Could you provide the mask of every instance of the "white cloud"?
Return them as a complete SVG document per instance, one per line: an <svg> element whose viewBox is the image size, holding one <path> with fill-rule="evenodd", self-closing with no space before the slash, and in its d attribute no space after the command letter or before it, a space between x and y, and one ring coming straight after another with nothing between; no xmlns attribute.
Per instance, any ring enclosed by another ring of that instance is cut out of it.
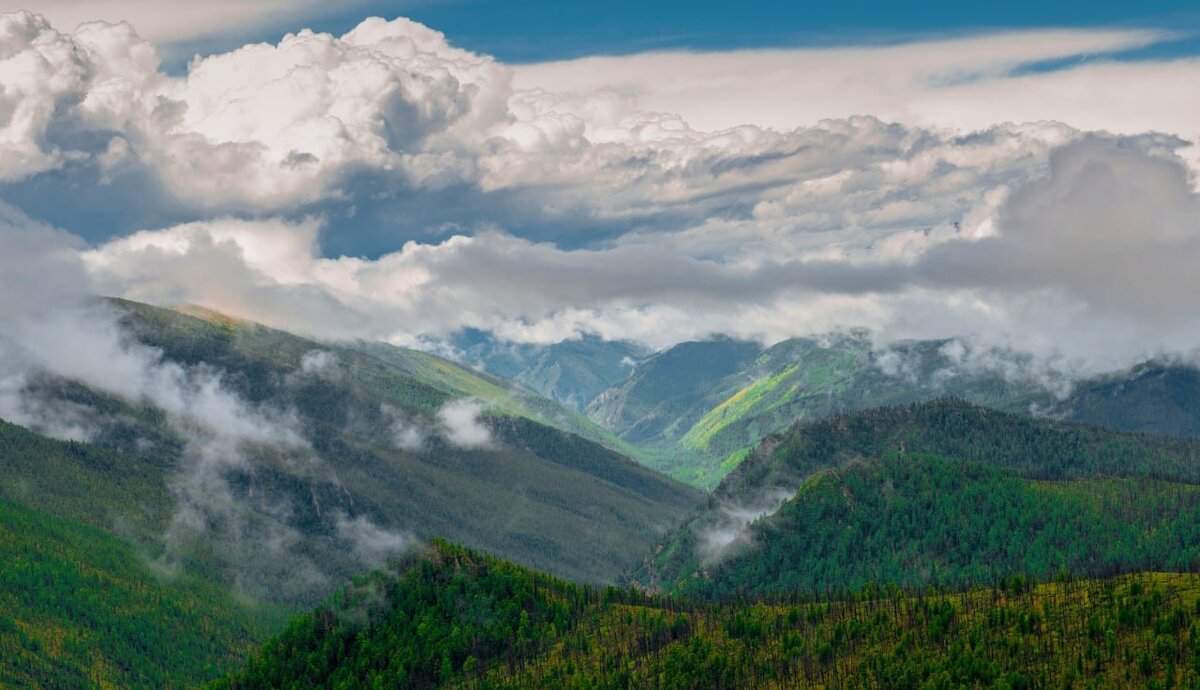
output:
<svg viewBox="0 0 1200 690"><path fill-rule="evenodd" d="M427 432L422 426L408 419L401 410L385 403L381 408L384 419L389 421L387 432L392 444L396 449L406 451L418 451L425 447Z"/></svg>
<svg viewBox="0 0 1200 690"><path fill-rule="evenodd" d="M551 342L588 332L660 346L716 331L768 340L848 326L868 326L882 338L962 336L1093 364L1194 347L1197 328L1171 295L1194 291L1182 267L1191 258L1194 197L1184 142L1169 135L1092 138L1059 121L993 126L1010 113L1027 120L1047 114L1122 131L1156 127L1191 137L1194 89L1172 86L1196 76L1192 62L1085 63L1050 72L1019 72L1032 62L1115 52L1164 39L1153 30L1020 32L882 47L633 56L520 67L514 69L450 45L440 33L406 20L368 20L342 37L307 31L196 61L183 78L161 74L153 48L125 26L87 25L67 36L25 13L0 19L13 49L0 55L14 126L0 136L0 177L14 181L59 167L67 178L95 166L93 184L119 178L130 166L150 173L204 220L129 234L80 253L94 289L155 303L193 302L306 334L411 341L472 325L520 341ZM323 233L354 232L311 205L333 199L348 206L448 189L482 208L482 221L447 239L404 242L372 258L322 255ZM580 229L579 240L536 241L520 236L527 221ZM1137 108L1109 98L1112 87L1147 82ZM494 199L516 200L503 229L486 221ZM617 229L601 240L586 235L594 226ZM910 123L861 116L821 119L862 111Z"/></svg>
<svg viewBox="0 0 1200 690"><path fill-rule="evenodd" d="M369 19L342 37L305 31L285 36L277 45L257 44L191 62L186 77L173 78L159 72L157 52L126 24L84 24L72 34L57 33L42 17L22 12L0 16L0 36L5 36L6 50L0 54L0 81L11 122L0 142L0 180L15 180L76 161L112 166L115 159L136 161L154 171L175 197L199 207L251 208L289 206L337 196L348 175L366 169L402 185L435 186L473 177L473 152L494 120L503 115L509 90L507 70L490 59L451 47L440 33L410 21Z"/></svg>
<svg viewBox="0 0 1200 690"><path fill-rule="evenodd" d="M35 9L55 25L69 31L81 24L96 21L118 22L125 21L137 26L142 36L155 43L193 39L231 31L243 32L250 28L259 28L271 21L314 14L319 4L313 0L209 0L203 3L164 2L160 0L37 0ZM30 9L30 0L0 0L0 13Z"/></svg>
<svg viewBox="0 0 1200 690"><path fill-rule="evenodd" d="M83 254L92 276L103 289L154 301L189 301L325 337L373 337L405 342L471 325L520 341L553 342L588 332L660 346L717 332L770 341L845 327L869 327L881 338L969 336L994 346L1070 360L1088 368L1120 366L1141 357L1192 350L1200 340L1200 327L1186 301L1198 288L1186 267L1196 260L1200 217L1185 167L1165 140L1072 137L1032 171L997 174L997 155L986 146L978 170L927 161L924 148L904 148L903 158L868 162L824 188L801 185L805 196L780 201L784 211L777 220L713 221L675 233L634 234L609 247L572 251L491 230L430 244L413 243L375 260L317 257L312 241L314 223L219 221L138 234ZM898 199L918 188L931 190L921 202L927 215L880 219L875 208L891 175ZM931 148L972 160L971 146ZM839 220L807 219L826 204ZM943 221L915 230L908 223Z"/></svg>
<svg viewBox="0 0 1200 690"><path fill-rule="evenodd" d="M301 359L301 373L325 378L338 376L339 364L336 355L324 350L312 350L305 353Z"/></svg>
<svg viewBox="0 0 1200 690"><path fill-rule="evenodd" d="M335 525L339 538L351 544L357 558L366 564L377 567L385 563L387 558L404 553L418 544L417 538L410 533L386 529L376 524L366 516L359 515L352 518L340 512L335 515Z"/></svg>
<svg viewBox="0 0 1200 690"><path fill-rule="evenodd" d="M998 123L1055 120L1083 129L1100 129L1129 134L1158 129L1194 139L1200 133L1191 114L1200 110L1200 102L1192 86L1200 75L1200 60L1112 62L1094 58L1171 38L1165 31L1136 30L1036 30L1000 33L881 46L711 52L664 52L525 65L515 68L514 83L517 89L582 94L605 92L622 95L642 110L672 113L699 129L713 131L751 124L783 130L815 124L822 119L867 115L919 126L949 127L959 131L987 128ZM1020 72L1019 67L1068 58L1090 59L1052 71Z"/></svg>
<svg viewBox="0 0 1200 690"><path fill-rule="evenodd" d="M442 435L451 445L465 449L474 449L485 448L493 444L490 430L482 420L483 406L478 401L467 399L446 402L436 413Z"/></svg>

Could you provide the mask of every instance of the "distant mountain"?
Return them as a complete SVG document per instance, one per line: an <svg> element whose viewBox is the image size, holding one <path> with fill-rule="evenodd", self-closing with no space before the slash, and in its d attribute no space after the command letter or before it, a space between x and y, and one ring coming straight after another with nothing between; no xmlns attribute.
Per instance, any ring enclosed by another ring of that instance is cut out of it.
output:
<svg viewBox="0 0 1200 690"><path fill-rule="evenodd" d="M213 685L214 690L331 687L622 689L847 687L884 688L965 687L1193 687L1198 680L1194 636L1200 625L1200 575L1142 574L1099 580L1070 579L1034 586L1023 576L1008 579L997 588L954 594L873 588L853 597L817 602L800 593L774 600L741 599L711 602L658 598L628 590L584 588L444 543L435 543L423 554L353 583L326 605L297 619L239 672Z"/></svg>
<svg viewBox="0 0 1200 690"><path fill-rule="evenodd" d="M639 455L653 466L681 480L711 489L767 435L786 428L799 419L816 419L839 413L955 395L975 402L1015 411L1028 411L1032 404L1048 405L1053 398L1037 381L1006 376L1002 369L966 365L959 361L956 340L901 342L882 350L874 348L864 333L849 333L817 338L792 338L765 349L753 343L725 340L682 344L643 360L627 381L600 395L588 409L589 416L643 451Z"/></svg>
<svg viewBox="0 0 1200 690"><path fill-rule="evenodd" d="M1176 363L1148 362L1131 369L1078 382L1068 397L1051 405L1045 412L1055 416L1098 424L1109 428L1185 437L1200 436L1200 371L1193 366Z"/></svg>
<svg viewBox="0 0 1200 690"><path fill-rule="evenodd" d="M651 353L635 343L604 340L592 335L548 345L512 343L498 339L489 333L473 329L464 329L449 340L448 345L455 358L464 364L507 379L581 413L599 393L627 379L637 362Z"/></svg>
<svg viewBox="0 0 1200 690"><path fill-rule="evenodd" d="M656 354L639 363L627 380L593 400L587 411L591 418L633 444L649 445L662 440L672 440L682 435L695 421L722 382L751 365L762 348L756 343L725 339L683 343Z"/></svg>
<svg viewBox="0 0 1200 690"><path fill-rule="evenodd" d="M634 578L653 587L709 594L857 588L870 581L903 585L987 583L1020 572L1048 578L1060 570L1082 576L1143 569L1190 570L1200 566L1200 440L1169 439L1109 431L1096 427L1009 414L944 398L928 403L853 413L797 424L783 434L771 436L719 485L705 509L665 541Z"/></svg>
<svg viewBox="0 0 1200 690"><path fill-rule="evenodd" d="M1031 357L1008 351L969 352L966 343L953 339L896 342L884 347L876 346L864 332L850 332L784 340L766 349L754 343L724 339L683 343L640 360L626 379L597 396L587 408L588 416L626 441L637 458L672 477L706 489L714 488L767 435L787 428L796 420L812 420L842 413L951 396L1000 410L1095 423L1108 428L1175 436L1200 436L1200 369L1177 363L1149 362L1125 371L1070 382L1065 375L1040 375Z"/></svg>

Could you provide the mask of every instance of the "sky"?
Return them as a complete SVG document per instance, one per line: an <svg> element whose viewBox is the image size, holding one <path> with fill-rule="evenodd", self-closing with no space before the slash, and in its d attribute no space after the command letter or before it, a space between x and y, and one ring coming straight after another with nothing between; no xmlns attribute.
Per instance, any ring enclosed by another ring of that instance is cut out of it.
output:
<svg viewBox="0 0 1200 690"><path fill-rule="evenodd" d="M1050 366L1090 372L1123 367L1149 357L1196 358L1200 319L1193 307L1199 257L1200 13L1183 3L961 3L635 3L465 2L444 1L319 3L302 0L221 0L179 6L145 0L0 0L0 241L26 249L0 257L1 307L32 292L116 295L160 304L195 303L309 335L421 344L469 326L515 341L548 343L589 334L661 347L718 333L765 341L863 327L880 339L960 337L989 348L1017 349ZM31 262L35 249L57 258Z"/></svg>

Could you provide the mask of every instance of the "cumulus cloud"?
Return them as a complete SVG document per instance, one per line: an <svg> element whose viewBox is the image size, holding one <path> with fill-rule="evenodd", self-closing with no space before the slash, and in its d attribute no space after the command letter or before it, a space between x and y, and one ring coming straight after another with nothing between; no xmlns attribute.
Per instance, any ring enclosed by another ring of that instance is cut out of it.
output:
<svg viewBox="0 0 1200 690"><path fill-rule="evenodd" d="M271 208L315 201L340 194L342 183L359 170L372 170L395 184L436 186L472 177L473 157L459 154L475 145L504 109L509 73L490 58L452 48L440 33L410 21L369 19L341 38L305 30L285 37L276 45L258 44L192 61L185 77L169 77L160 71L157 51L127 24L86 23L70 34L59 33L42 16L18 12L0 16L0 32L6 47L0 58L0 79L10 122L0 143L0 180L15 180L73 163L112 167L122 163L149 168L175 197L200 208Z"/></svg>
<svg viewBox="0 0 1200 690"><path fill-rule="evenodd" d="M312 14L317 4L310 0L213 0L199 4L162 3L157 0L38 0L36 9L56 25L69 30L81 24L101 20L114 21L135 19L140 33L150 41L177 41L213 35L232 30L243 32L249 27L258 27L269 21ZM0 13L27 9L31 4L26 0L0 0Z"/></svg>
<svg viewBox="0 0 1200 690"><path fill-rule="evenodd" d="M325 337L374 337L403 342L472 325L518 341L553 342L588 332L660 346L718 331L768 341L848 327L868 327L884 338L967 336L994 346L1110 366L1132 363L1138 357L1194 349L1200 326L1187 310L1198 213L1188 174L1170 137L1125 138L1064 136L1064 145L1029 148L1018 133L1003 130L866 161L861 169L837 172L825 187L801 183L777 201L788 209L778 219L708 221L675 233L633 234L606 248L569 250L491 230L429 244L411 243L376 260L319 257L315 251L316 221L216 221L140 233L82 253L92 278L109 290L152 301L191 301ZM877 204L921 186L929 193L904 216L880 215ZM996 139L1018 143L1020 163L1004 168ZM825 206L840 219L805 218ZM1037 165L1027 161L1030 150L1040 151ZM846 145L839 139L830 145L831 155Z"/></svg>
<svg viewBox="0 0 1200 690"><path fill-rule="evenodd" d="M492 444L491 429L482 421L483 406L480 402L469 399L446 402L438 411L436 415L443 438L452 445L464 449L475 449L486 448Z"/></svg>
<svg viewBox="0 0 1200 690"><path fill-rule="evenodd" d="M1189 123L1161 122L1177 134L1091 135L1063 123L993 124L997 116L956 115L953 93L991 104L982 89L1045 79L1078 79L1108 63L1029 73L1030 64L1145 46L1170 36L1142 30L1022 32L880 47L708 54L661 54L513 68L451 45L441 33L407 20L368 19L342 37L306 31L195 61L180 78L161 73L154 49L126 25L87 24L65 35L31 14L17 13L0 20L11 47L0 58L15 125L0 135L0 175L10 180L90 173L93 186L141 169L202 220L133 232L89 249L64 249L97 291L158 303L193 302L309 335L414 343L471 325L522 342L554 342L586 333L662 346L716 332L765 340L867 326L881 339L962 336L981 342L972 352L1009 348L1093 368L1195 347L1196 323L1172 296L1192 290L1186 270L1195 218ZM461 206L475 209L467 224L387 245L376 255L326 255L324 247L354 230L341 215L402 194L443 200L451 217ZM1186 62L1118 65L1159 75L1160 98L1188 98L1192 90L1164 86L1192 68ZM737 106L767 93L783 100L758 119L737 109L710 111L712 93ZM562 227L552 242L525 233L530 223ZM498 200L508 203L504 225L488 222ZM826 93L846 94L849 111L830 106ZM647 64L677 78L646 82ZM1154 125L1125 122L1110 108L1117 131ZM1191 112L1183 101L1147 112ZM1086 80L1081 91L1108 94ZM853 115L861 111L902 121Z"/></svg>

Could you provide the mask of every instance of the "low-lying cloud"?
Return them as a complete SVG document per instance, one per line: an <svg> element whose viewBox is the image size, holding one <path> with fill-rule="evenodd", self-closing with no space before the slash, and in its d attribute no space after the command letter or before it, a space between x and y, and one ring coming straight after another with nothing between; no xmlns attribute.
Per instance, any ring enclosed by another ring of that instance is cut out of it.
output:
<svg viewBox="0 0 1200 690"><path fill-rule="evenodd" d="M490 428L483 421L484 406L481 402L469 399L449 401L439 408L436 415L442 437L453 446L465 449L480 449L490 447L493 442Z"/></svg>

